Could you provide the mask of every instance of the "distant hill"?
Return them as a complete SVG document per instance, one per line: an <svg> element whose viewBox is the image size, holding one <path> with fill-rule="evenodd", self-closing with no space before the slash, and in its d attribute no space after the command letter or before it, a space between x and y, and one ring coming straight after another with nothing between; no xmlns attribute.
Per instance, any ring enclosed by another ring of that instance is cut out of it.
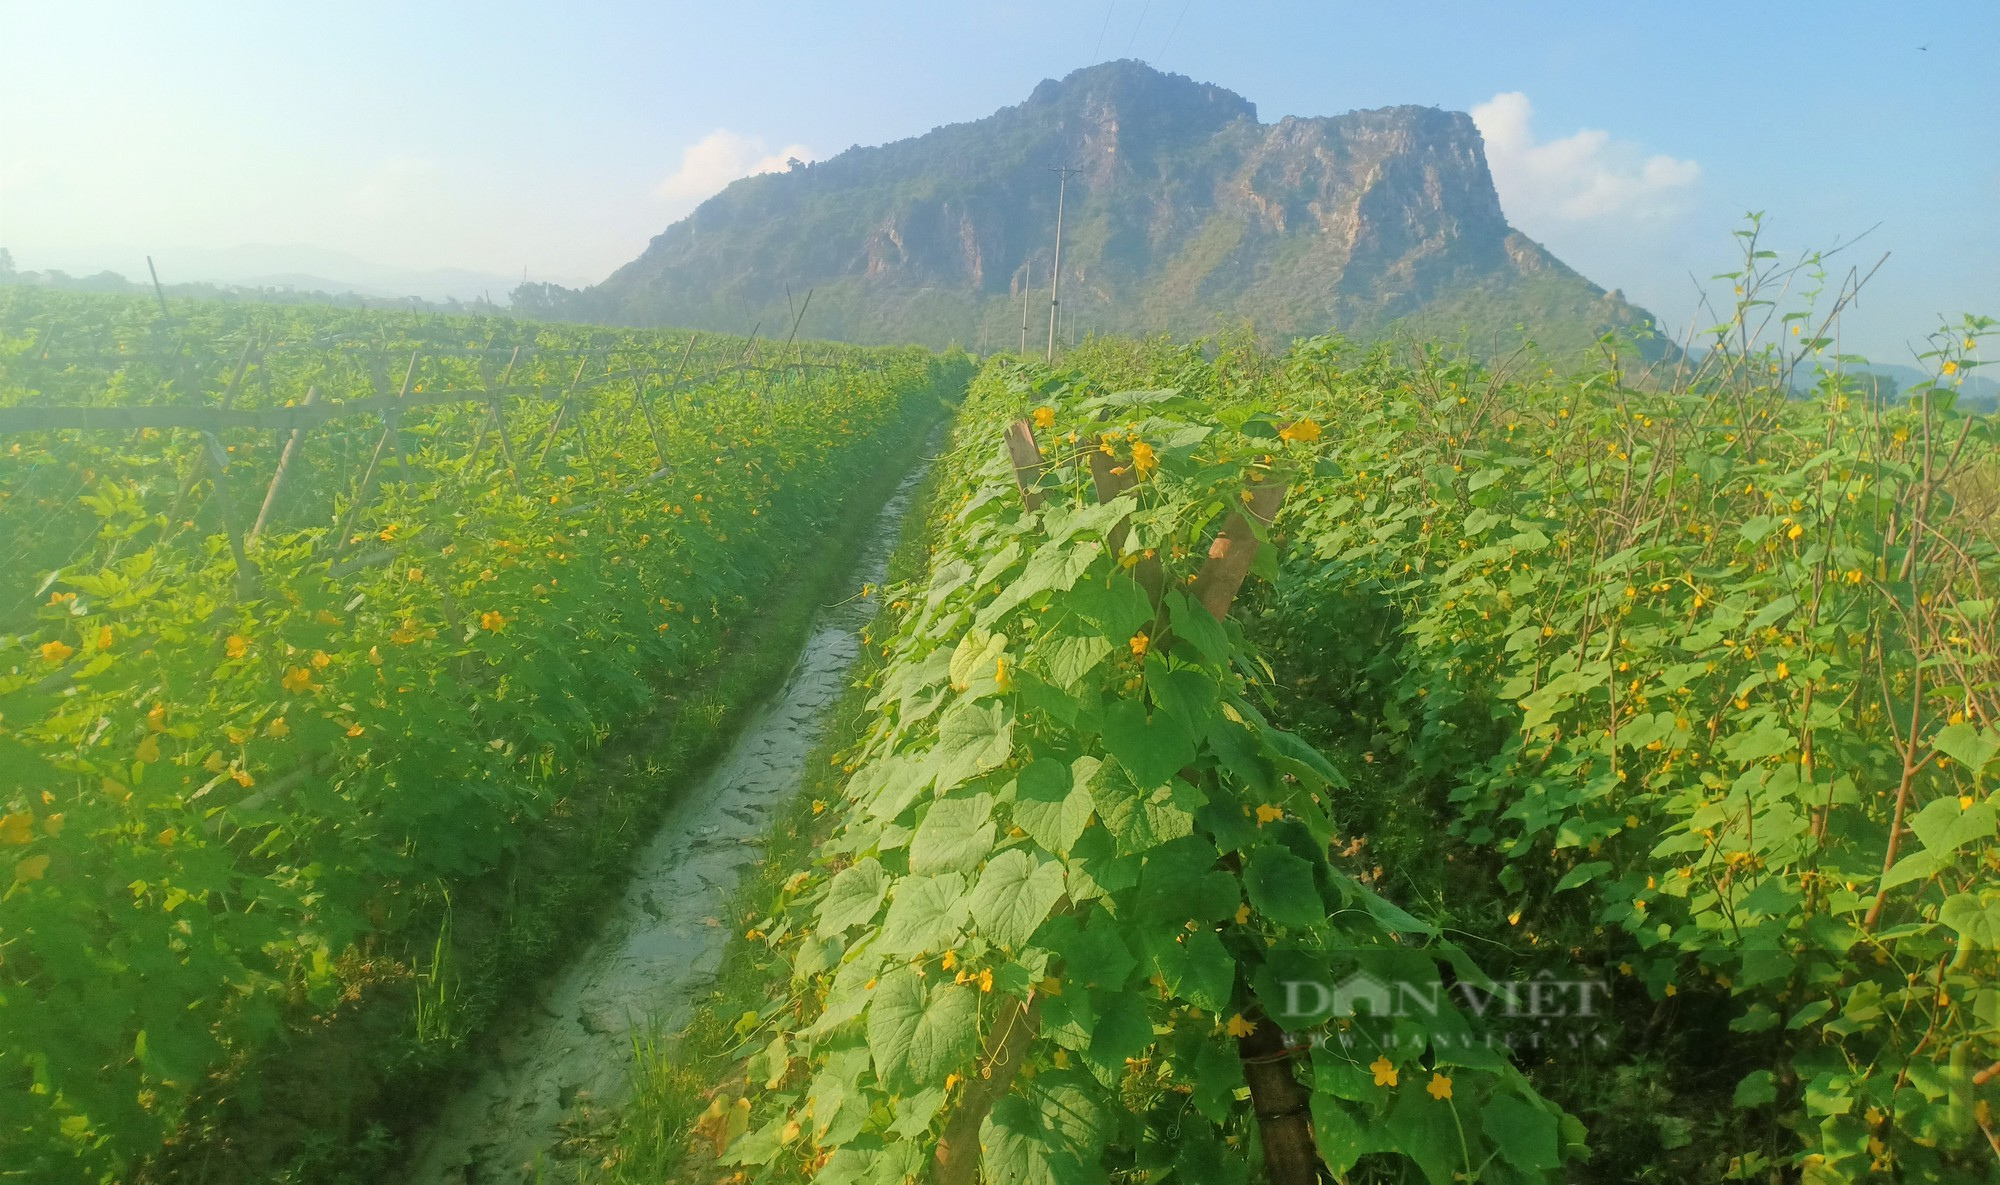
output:
<svg viewBox="0 0 2000 1185"><path fill-rule="evenodd" d="M737 182L656 237L641 256L592 289L523 285L512 298L521 313L643 325L672 324L783 336L790 311L814 293L801 333L819 337L1009 348L1019 344L1025 302L1030 347L1046 340L1058 185L1052 166L1071 165L1062 252L1064 317L1083 330L1201 334L1248 319L1262 332L1280 337L1338 329L1373 336L1410 317L1435 334L1468 330L1480 345L1508 337L1519 322L1551 349L1580 349L1607 329L1651 325L1650 315L1588 281L1506 223L1471 117L1415 105L1260 124L1254 104L1230 91L1122 60L1042 83L1026 101L983 119Z"/></svg>

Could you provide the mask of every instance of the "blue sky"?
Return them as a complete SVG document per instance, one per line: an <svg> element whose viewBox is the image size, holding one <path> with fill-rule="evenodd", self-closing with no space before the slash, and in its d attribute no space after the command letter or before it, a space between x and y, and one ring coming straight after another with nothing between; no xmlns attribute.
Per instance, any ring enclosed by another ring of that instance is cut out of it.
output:
<svg viewBox="0 0 2000 1185"><path fill-rule="evenodd" d="M1231 88L1256 102L1263 120L1412 102L1475 111L1484 130L1509 220L1605 287L1617 287L1676 327L1693 317L1693 280L1724 269L1742 212L1761 208L1778 248L1827 247L1881 225L1843 260L1891 257L1848 322L1849 345L1895 362L1940 313L2000 312L1999 4L1252 3L1245 0L1095 0L1005 3L526 4L506 2L303 5L0 0L5 64L0 80L0 240L25 267L143 269L147 250L166 262L244 243L308 244L406 268L451 267L579 281L597 280L721 183L792 153L817 157L981 116L1080 66L1123 55Z"/></svg>

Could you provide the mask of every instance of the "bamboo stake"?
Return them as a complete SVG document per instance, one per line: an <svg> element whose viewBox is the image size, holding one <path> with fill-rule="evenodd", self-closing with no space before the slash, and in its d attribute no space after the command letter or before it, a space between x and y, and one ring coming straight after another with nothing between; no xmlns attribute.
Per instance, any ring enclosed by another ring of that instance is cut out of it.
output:
<svg viewBox="0 0 2000 1185"><path fill-rule="evenodd" d="M302 446L306 428L300 427L293 430L284 448L256 520L249 534L249 539L254 540L260 536L270 519L283 483ZM302 403L307 406L313 405L318 396L318 387L314 386L309 389Z"/></svg>

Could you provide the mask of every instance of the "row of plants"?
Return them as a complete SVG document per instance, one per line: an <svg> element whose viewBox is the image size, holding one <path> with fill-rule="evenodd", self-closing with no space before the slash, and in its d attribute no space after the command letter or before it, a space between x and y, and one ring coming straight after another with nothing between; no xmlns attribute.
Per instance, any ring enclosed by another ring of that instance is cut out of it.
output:
<svg viewBox="0 0 2000 1185"><path fill-rule="evenodd" d="M1113 382L1200 392L1220 420L1254 407L1328 426L1314 473L1296 484L1276 527L1285 542L1282 580L1259 604L1257 637L1292 660L1278 708L1369 765L1370 801L1346 797L1345 867L1403 891L1409 908L1517 969L1565 965L1605 976L1627 1055L1643 1051L1669 1083L1713 1094L1693 1103L1638 1091L1626 1103L1666 1106L1658 1132L1601 1157L1635 1176L1671 1163L1707 1179L1970 1180L1990 1173L1997 1152L1990 1081L2000 1074L2000 1010L1994 988L2000 845L1990 787L2000 743L1996 704L1994 431L1988 418L1959 414L1953 394L1994 323L1971 317L1938 333L1924 357L1936 379L1891 406L1854 378L1809 310L1769 313L1779 341L1760 346L1753 331L1776 267L1754 252L1734 280L1739 300L1703 359L1635 374L1611 342L1596 372L1575 379L1481 364L1431 349L1303 341L1281 358L1184 346L1104 344L1075 364ZM1614 1126L1632 1122L1577 1085L1617 1094L1620 1067L1538 1055L1522 1060L1553 1095Z"/></svg>
<svg viewBox="0 0 2000 1185"><path fill-rule="evenodd" d="M1277 570L1260 522L1282 495L1325 479L1329 442L1324 422L1246 397L1222 404L1173 389L1136 390L1000 361L976 380L937 480L927 572L887 589L865 731L839 759L846 774L812 864L783 880L745 940L775 968L766 999L735 1022L751 1053L700 1124L725 1164L752 1180L1073 1182L1111 1179L1312 1180L1320 1159L1337 1174L1402 1165L1433 1179L1543 1180L1584 1151L1578 1125L1533 1090L1453 986L1496 987L1464 949L1339 866L1330 804L1346 779L1321 753L1270 721L1279 688L1229 606L1243 578ZM1338 985L1362 972L1438 1002L1423 1016L1337 1007L1302 987Z"/></svg>
<svg viewBox="0 0 2000 1185"><path fill-rule="evenodd" d="M728 635L818 542L884 457L936 418L939 400L964 382L964 363L918 351L845 351L842 368L717 379L665 393L571 397L577 377L624 364L583 330L536 329L555 393L506 402L498 425L482 405L425 407L389 424L307 438L287 517L246 541L239 510L265 492L287 441L257 432L48 433L15 438L0 469L4 539L46 549L52 524L84 507L92 523L21 576L34 606L9 616L0 652L0 1165L34 1180L106 1180L160 1145L214 1067L270 1043L289 1025L330 1012L383 970L390 939L435 924L435 898L506 860L565 806L564 790L592 751L657 697L726 659ZM379 316L378 337L449 332L476 341L490 323ZM331 312L247 307L226 310L248 321ZM59 506L42 502L52 473L78 484ZM272 403L303 401L306 391L272 384ZM186 304L182 324L218 314Z"/></svg>

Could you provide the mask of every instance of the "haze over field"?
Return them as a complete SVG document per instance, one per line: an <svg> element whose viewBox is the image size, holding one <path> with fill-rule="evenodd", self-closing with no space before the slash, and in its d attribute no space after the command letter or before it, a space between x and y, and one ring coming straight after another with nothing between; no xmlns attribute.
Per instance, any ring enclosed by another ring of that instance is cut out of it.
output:
<svg viewBox="0 0 2000 1185"><path fill-rule="evenodd" d="M1694 283L1721 269L1743 210L1767 209L1778 246L1824 248L1880 225L1851 259L1892 255L1848 325L1846 345L1895 362L1938 313L2000 307L2000 146L1974 123L2000 96L1973 56L2000 33L2000 12L1967 4L1767 13L1717 3L1661 14L1564 3L1511 12L1468 2L1402 10L1296 3L1259 6L1251 16L1215 0L1106 0L1101 4L748 6L606 5L556 18L524 5L357 6L342 19L228 2L170 16L141 4L43 5L5 0L0 15L17 50L0 85L10 144L0 156L0 239L23 269L114 270L142 279L150 252L168 280L310 278L364 290L470 299L525 277L573 286L599 281L731 179L984 116L1082 65L1127 55L1255 99L1265 121L1411 103L1470 113L1480 129L1507 221L1585 276L1684 329L1693 315ZM240 266L241 247L279 244L254 271ZM885 31L894 30L893 67L879 64ZM89 62L90 86L78 88L75 63Z"/></svg>

